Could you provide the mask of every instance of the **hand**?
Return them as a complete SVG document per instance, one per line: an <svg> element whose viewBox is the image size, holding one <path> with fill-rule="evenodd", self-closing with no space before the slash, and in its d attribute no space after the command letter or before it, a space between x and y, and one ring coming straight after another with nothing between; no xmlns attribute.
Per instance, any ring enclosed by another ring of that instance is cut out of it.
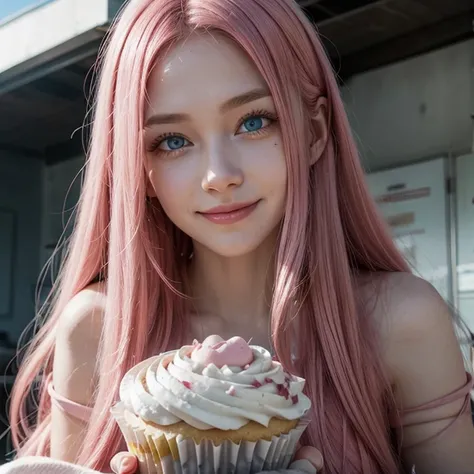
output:
<svg viewBox="0 0 474 474"><path fill-rule="evenodd" d="M138 472L138 461L136 457L132 454L128 452L120 452L112 458L110 465L113 473L118 474L134 474Z"/></svg>
<svg viewBox="0 0 474 474"><path fill-rule="evenodd" d="M293 463L290 465L288 470L284 470L278 471L281 474L314 474L323 468L323 459L321 453L315 448L306 446L299 449L295 455ZM127 452L120 452L112 458L111 463L112 471L116 474L135 474L138 470L138 465L137 458L133 455ZM277 471L264 471L267 474L271 474Z"/></svg>

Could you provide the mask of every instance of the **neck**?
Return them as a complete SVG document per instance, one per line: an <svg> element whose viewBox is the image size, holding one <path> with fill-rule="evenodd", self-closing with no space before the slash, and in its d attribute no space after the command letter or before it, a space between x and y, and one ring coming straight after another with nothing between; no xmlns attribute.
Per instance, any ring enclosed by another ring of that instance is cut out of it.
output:
<svg viewBox="0 0 474 474"><path fill-rule="evenodd" d="M190 265L189 278L190 289L197 312L215 316L224 321L230 323L238 321L241 323L250 322L254 325L259 322L268 322L275 271L275 257L277 239L275 233L266 240L260 247L245 255L237 257L224 257L195 242L194 247L194 256Z"/></svg>

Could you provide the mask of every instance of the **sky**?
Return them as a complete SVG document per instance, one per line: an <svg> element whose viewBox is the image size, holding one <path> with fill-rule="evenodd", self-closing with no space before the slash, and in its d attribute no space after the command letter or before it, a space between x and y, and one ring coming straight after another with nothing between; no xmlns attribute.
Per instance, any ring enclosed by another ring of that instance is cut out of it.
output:
<svg viewBox="0 0 474 474"><path fill-rule="evenodd" d="M41 3L45 3L45 0L0 0L0 21L11 15L24 9Z"/></svg>

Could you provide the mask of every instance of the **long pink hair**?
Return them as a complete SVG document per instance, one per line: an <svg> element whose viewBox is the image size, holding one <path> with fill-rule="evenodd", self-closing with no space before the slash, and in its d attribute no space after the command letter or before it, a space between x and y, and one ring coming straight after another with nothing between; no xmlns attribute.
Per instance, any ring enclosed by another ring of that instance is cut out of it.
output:
<svg viewBox="0 0 474 474"><path fill-rule="evenodd" d="M39 405L34 423L27 414L27 401L36 377L52 372L56 329L60 315L70 299L100 275L106 276L107 301L100 350L100 376L93 413L84 435L77 463L105 471L112 456L123 446L120 433L108 412L116 399L121 378L128 369L142 359L181 344L186 333L186 299L182 296L183 266L180 253L191 244L189 238L175 228L156 203L147 203L142 133L147 81L152 67L172 46L195 30L224 33L243 48L256 65L269 86L279 115L288 170L288 201L277 254L277 268L272 309L272 341L282 365L303 375L307 381L307 393L313 402L312 419L303 441L322 450L327 473L397 473L399 467L388 424L389 386L380 364L378 336L368 313L358 302L354 276L361 272L408 271L408 267L397 250L369 194L332 69L316 32L293 0L132 0L112 28L102 63L88 161L73 237L52 301L52 310L27 350L11 398L11 430L18 455L49 455L51 404L42 382L39 392ZM328 102L329 139L323 154L310 170L312 126L318 98L325 96ZM289 353L297 342L298 358L294 363Z"/></svg>

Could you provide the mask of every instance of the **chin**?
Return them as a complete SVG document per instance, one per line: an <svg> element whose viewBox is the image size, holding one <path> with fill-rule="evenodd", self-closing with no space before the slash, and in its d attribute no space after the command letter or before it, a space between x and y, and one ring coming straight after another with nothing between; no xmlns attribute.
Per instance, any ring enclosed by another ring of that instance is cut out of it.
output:
<svg viewBox="0 0 474 474"><path fill-rule="evenodd" d="M222 257L231 258L235 258L244 256L253 252L259 247L259 243L252 245L247 244L235 245L218 245L214 242L213 244L206 247L211 251L216 254Z"/></svg>
<svg viewBox="0 0 474 474"><path fill-rule="evenodd" d="M205 242L201 240L201 245L203 245L212 252L222 257L232 258L241 257L251 253L257 249L267 240L267 236L259 236L253 235L252 238L246 239L241 237L238 239L222 239L215 238L210 242Z"/></svg>
<svg viewBox="0 0 474 474"><path fill-rule="evenodd" d="M273 252L277 244L279 231L281 226L282 215L276 214L273 219L268 215L238 229L225 226L214 228L209 224L199 228L188 226L181 227L181 230L189 236L196 243L218 256L226 258L231 258L242 257L264 248L264 253Z"/></svg>

